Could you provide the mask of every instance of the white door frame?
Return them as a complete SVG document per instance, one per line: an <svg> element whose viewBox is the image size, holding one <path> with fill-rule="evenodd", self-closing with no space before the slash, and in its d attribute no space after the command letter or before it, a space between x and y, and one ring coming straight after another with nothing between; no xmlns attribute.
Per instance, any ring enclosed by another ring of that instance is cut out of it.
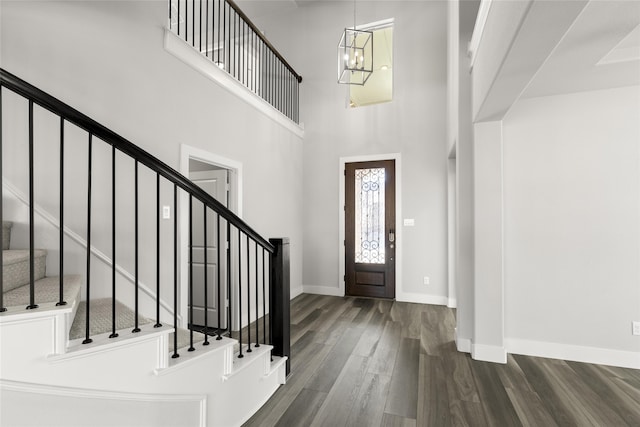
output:
<svg viewBox="0 0 640 427"><path fill-rule="evenodd" d="M386 160L395 160L395 168L396 222L395 226L397 243L396 248L395 283L396 289L396 299L402 296L402 212L401 173L401 153L385 154L367 155L347 157L340 157L339 162L339 204L338 208L339 226L338 252L339 256L339 271L338 282L339 286L335 295L340 296L345 296L345 248L344 244L345 238L345 176L344 172L346 163Z"/></svg>
<svg viewBox="0 0 640 427"><path fill-rule="evenodd" d="M189 160L191 159L229 170L230 187L229 198L229 209L235 213L238 217L242 218L242 163L181 143L180 150L180 171L185 177L189 177ZM189 198L185 192L181 192L179 203L179 215L178 219L180 224L179 247L180 282L178 312L180 327L188 328L188 292L189 270L188 262L189 258L188 238L189 234ZM230 321L234 324L234 313Z"/></svg>

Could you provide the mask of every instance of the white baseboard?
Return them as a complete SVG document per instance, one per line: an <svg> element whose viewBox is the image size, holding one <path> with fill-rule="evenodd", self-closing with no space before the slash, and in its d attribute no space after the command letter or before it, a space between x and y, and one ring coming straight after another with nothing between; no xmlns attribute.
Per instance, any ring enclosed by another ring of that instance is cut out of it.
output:
<svg viewBox="0 0 640 427"><path fill-rule="evenodd" d="M598 364L621 367L635 369L640 369L640 352L633 352L574 345L515 339L505 339L506 348L509 353L531 356Z"/></svg>
<svg viewBox="0 0 640 427"><path fill-rule="evenodd" d="M291 288L290 291L290 298L291 300L300 295L304 292L304 291L303 287L297 287L295 288Z"/></svg>
<svg viewBox="0 0 640 427"><path fill-rule="evenodd" d="M303 285L303 292L313 294L333 296L340 296L340 297L344 296L344 292L340 288L311 285Z"/></svg>
<svg viewBox="0 0 640 427"><path fill-rule="evenodd" d="M447 307L452 308L457 308L457 299L455 298L448 298Z"/></svg>
<svg viewBox="0 0 640 427"><path fill-rule="evenodd" d="M456 347L459 352L470 353L471 353L472 343L470 339L458 337L457 334L457 327L454 331L454 338L456 345Z"/></svg>
<svg viewBox="0 0 640 427"><path fill-rule="evenodd" d="M411 293L398 291L396 295L396 301L403 302L418 303L422 304L439 305L446 306L448 303L448 298L444 296L420 294L416 293Z"/></svg>
<svg viewBox="0 0 640 427"><path fill-rule="evenodd" d="M471 355L474 360L485 361L497 363L506 364L507 362L507 352L504 346L498 346L479 344L475 344L471 344Z"/></svg>

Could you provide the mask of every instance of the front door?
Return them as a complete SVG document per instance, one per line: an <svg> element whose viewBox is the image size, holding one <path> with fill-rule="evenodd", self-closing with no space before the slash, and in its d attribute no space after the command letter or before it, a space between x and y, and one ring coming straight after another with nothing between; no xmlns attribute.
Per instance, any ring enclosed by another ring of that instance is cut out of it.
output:
<svg viewBox="0 0 640 427"><path fill-rule="evenodd" d="M220 235L218 239L216 214L211 209L207 209L207 223L206 244L205 246L204 221L204 208L200 202L194 201L193 206L193 303L193 316L191 323L198 326L218 327L218 310L220 310L220 328L226 329L226 285L227 281L225 268L220 269L220 282L223 286L218 286L218 254L220 258L220 265L226 266L226 223L221 222ZM192 172L188 175L191 180L226 207L228 203L227 190L227 170L220 169ZM205 273L207 293L205 301ZM219 300L221 308L217 306ZM207 315L205 322L205 311Z"/></svg>
<svg viewBox="0 0 640 427"><path fill-rule="evenodd" d="M395 298L395 165L395 160L348 163L345 166L345 285L346 295L389 298Z"/></svg>

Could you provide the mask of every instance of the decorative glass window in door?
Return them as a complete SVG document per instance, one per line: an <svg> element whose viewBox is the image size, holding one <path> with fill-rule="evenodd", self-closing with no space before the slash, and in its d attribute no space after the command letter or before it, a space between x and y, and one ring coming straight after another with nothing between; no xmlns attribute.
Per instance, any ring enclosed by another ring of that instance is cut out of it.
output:
<svg viewBox="0 0 640 427"><path fill-rule="evenodd" d="M385 264L385 168L373 168L371 169L356 169L355 174L355 263Z"/></svg>

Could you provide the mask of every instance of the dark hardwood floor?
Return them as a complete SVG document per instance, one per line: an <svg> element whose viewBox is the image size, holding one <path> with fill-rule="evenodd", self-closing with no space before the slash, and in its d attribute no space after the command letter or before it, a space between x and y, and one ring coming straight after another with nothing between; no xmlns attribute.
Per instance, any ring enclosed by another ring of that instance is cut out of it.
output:
<svg viewBox="0 0 640 427"><path fill-rule="evenodd" d="M294 300L291 307L292 339L291 375L286 383L244 426L528 426L640 426L640 371L597 365L523 356L509 356L507 365L475 361L467 354L457 352L453 339L455 312L447 307L348 297L344 298L303 294Z"/></svg>

